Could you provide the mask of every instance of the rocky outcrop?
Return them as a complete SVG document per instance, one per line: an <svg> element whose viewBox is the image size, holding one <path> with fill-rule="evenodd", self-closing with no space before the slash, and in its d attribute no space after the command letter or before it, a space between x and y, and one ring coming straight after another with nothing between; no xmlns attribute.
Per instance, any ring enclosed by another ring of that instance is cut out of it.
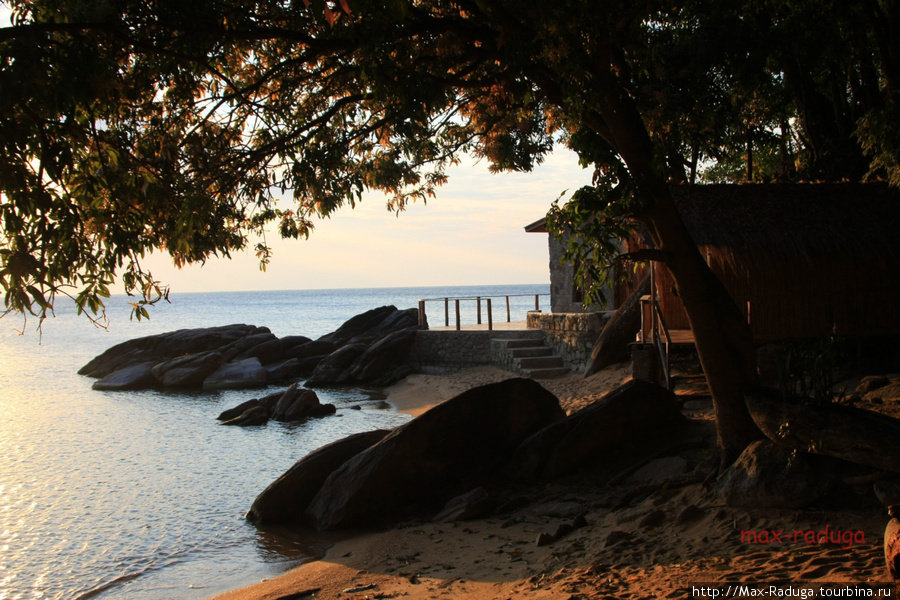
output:
<svg viewBox="0 0 900 600"><path fill-rule="evenodd" d="M643 381L633 380L606 395L596 402L573 414L537 432L522 443L510 468L517 478L540 481L551 480L576 471L589 468L601 477L613 476L625 468L674 444L688 422L678 409L674 394L658 385Z"/></svg>
<svg viewBox="0 0 900 600"><path fill-rule="evenodd" d="M272 383L289 382L311 374L310 385L353 383L387 385L406 375L403 364L414 340L417 324L417 311L384 306L353 317L336 331L317 340L302 336L277 337L267 329L244 324L200 329L182 330L130 340L114 346L91 361L79 370L80 374L100 379L92 386L98 390L127 390L153 388L182 388L233 389L264 386Z"/></svg>
<svg viewBox="0 0 900 600"><path fill-rule="evenodd" d="M498 479L516 447L530 434L565 416L556 397L532 380L512 379L471 389L433 408L417 418L399 427L378 443L347 461L329 476L307 507L307 519L317 528L326 529L405 518L419 512L439 509L450 499L464 492Z"/></svg>
<svg viewBox="0 0 900 600"><path fill-rule="evenodd" d="M802 454L793 456L791 451L768 440L757 440L745 449L740 456L720 477L717 483L717 492L729 506L752 508L800 508L810 504L821 497L829 487L829 480L815 469Z"/></svg>
<svg viewBox="0 0 900 600"><path fill-rule="evenodd" d="M335 406L330 404L325 405L321 404L317 395L314 391L300 387L295 383L283 393L275 405L271 415L274 420L287 422L302 420L314 416L321 416L335 413Z"/></svg>
<svg viewBox="0 0 900 600"><path fill-rule="evenodd" d="M370 346L360 342L352 343L329 355L320 362L305 384L312 386L340 383L368 383L385 386L397 381L409 372L403 368L406 357L411 349L418 329L412 327L388 334Z"/></svg>
<svg viewBox="0 0 900 600"><path fill-rule="evenodd" d="M224 357L220 352L208 351L178 358L163 362L153 367L151 371L155 379L164 388L186 387L194 387L202 385L205 379L219 368L224 363Z"/></svg>
<svg viewBox="0 0 900 600"><path fill-rule="evenodd" d="M249 407L237 416L222 423L223 425L238 426L256 426L265 425L269 419L268 411L258 403L257 405Z"/></svg>
<svg viewBox="0 0 900 600"><path fill-rule="evenodd" d="M96 390L109 391L142 389L156 384L156 380L152 372L155 363L151 362L143 362L134 365L122 368L111 373L93 384L92 388Z"/></svg>
<svg viewBox="0 0 900 600"><path fill-rule="evenodd" d="M302 518L310 501L320 488L329 475L351 458L384 438L389 432L385 430L377 430L352 435L322 447L305 456L271 484L256 498L245 517L257 524L266 524L297 520Z"/></svg>
<svg viewBox="0 0 900 600"><path fill-rule="evenodd" d="M856 464L900 474L900 420L889 416L854 407L834 404L819 406L785 402L777 398L777 392L760 389L745 392L747 407L754 421L766 437L775 443L792 450L834 457Z"/></svg>
<svg viewBox="0 0 900 600"><path fill-rule="evenodd" d="M268 381L268 372L262 366L258 357L251 357L237 360L222 365L215 371L207 376L203 381L202 385L204 389L236 389L243 388L264 387Z"/></svg>
<svg viewBox="0 0 900 600"><path fill-rule="evenodd" d="M122 368L144 362L160 363L178 357L220 349L246 336L269 331L264 328L241 324L199 329L184 329L157 335L142 337L115 345L93 359L78 371L79 374L97 378L102 378Z"/></svg>
<svg viewBox="0 0 900 600"><path fill-rule="evenodd" d="M336 413L336 407L332 404L321 404L317 395L314 391L301 387L295 383L286 390L265 396L259 399L253 399L223 412L218 416L218 420L223 421L222 425L262 425L270 419L286 422L300 421L309 418L326 416Z"/></svg>
<svg viewBox="0 0 900 600"><path fill-rule="evenodd" d="M418 327L416 310L398 310L391 305L368 311L349 320L336 331L319 339L317 343L329 343L337 345L340 349L323 358L317 365L306 384L310 386L350 383L367 383L384 386L396 381L409 373L403 367L407 355L412 347Z"/></svg>
<svg viewBox="0 0 900 600"><path fill-rule="evenodd" d="M318 341L326 341L334 344L338 347L354 343L371 344L392 332L418 326L417 309L399 310L392 306L383 306L368 311L352 318L346 322L336 331L321 337Z"/></svg>

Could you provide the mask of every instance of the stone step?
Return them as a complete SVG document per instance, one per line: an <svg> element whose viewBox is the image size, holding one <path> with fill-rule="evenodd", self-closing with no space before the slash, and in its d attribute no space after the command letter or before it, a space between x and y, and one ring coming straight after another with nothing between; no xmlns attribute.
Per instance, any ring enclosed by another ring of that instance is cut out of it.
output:
<svg viewBox="0 0 900 600"><path fill-rule="evenodd" d="M518 365L521 369L528 371L528 370L550 368L557 368L564 367L564 363L561 357L555 355L550 356L532 357L517 359Z"/></svg>
<svg viewBox="0 0 900 600"><path fill-rule="evenodd" d="M550 356L553 354L553 350L547 346L534 346L536 347L515 348L510 351L512 358L541 357Z"/></svg>
<svg viewBox="0 0 900 600"><path fill-rule="evenodd" d="M527 348L545 346L542 336L541 338L527 338L503 340L500 341L505 342L506 348L510 349L519 348Z"/></svg>
<svg viewBox="0 0 900 600"><path fill-rule="evenodd" d="M550 379L563 376L571 372L570 368L562 367L555 368L548 368L532 369L528 371L530 378L535 380L542 379Z"/></svg>

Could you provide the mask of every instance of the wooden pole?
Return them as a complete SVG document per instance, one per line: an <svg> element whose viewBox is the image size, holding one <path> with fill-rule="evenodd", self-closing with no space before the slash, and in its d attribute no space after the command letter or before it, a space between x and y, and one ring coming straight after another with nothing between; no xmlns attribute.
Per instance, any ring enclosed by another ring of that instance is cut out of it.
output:
<svg viewBox="0 0 900 600"><path fill-rule="evenodd" d="M426 329L425 322L426 324L425 307L425 300L419 300L419 304L418 323L420 329Z"/></svg>
<svg viewBox="0 0 900 600"><path fill-rule="evenodd" d="M445 297L444 301L445 311L445 327L449 327L449 298Z"/></svg>
<svg viewBox="0 0 900 600"><path fill-rule="evenodd" d="M506 300L507 322L511 322L510 302L509 297L507 294L506 299Z"/></svg>
<svg viewBox="0 0 900 600"><path fill-rule="evenodd" d="M535 294L535 311L540 311L539 296L538 294Z"/></svg>
<svg viewBox="0 0 900 600"><path fill-rule="evenodd" d="M482 324L482 313L481 306L482 308L481 298L479 295L477 298L476 296L477 304L477 323L478 325Z"/></svg>
<svg viewBox="0 0 900 600"><path fill-rule="evenodd" d="M455 302L456 316L456 330L460 330L461 329L460 320L460 300L456 298Z"/></svg>
<svg viewBox="0 0 900 600"><path fill-rule="evenodd" d="M492 330L493 329L492 324L492 302L490 298L488 298L487 301L487 306L488 326L488 330Z"/></svg>

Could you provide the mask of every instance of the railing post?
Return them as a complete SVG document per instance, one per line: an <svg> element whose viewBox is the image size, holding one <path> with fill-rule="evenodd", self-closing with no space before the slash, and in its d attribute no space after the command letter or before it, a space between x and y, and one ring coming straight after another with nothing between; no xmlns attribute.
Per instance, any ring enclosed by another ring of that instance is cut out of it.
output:
<svg viewBox="0 0 900 600"><path fill-rule="evenodd" d="M535 294L535 311L540 311L539 296L539 294Z"/></svg>
<svg viewBox="0 0 900 600"><path fill-rule="evenodd" d="M425 329L426 318L425 311L425 300L419 300L418 323L420 329Z"/></svg>
<svg viewBox="0 0 900 600"><path fill-rule="evenodd" d="M492 330L493 329L492 324L492 302L490 298L488 298L487 301L488 328L488 330Z"/></svg>
<svg viewBox="0 0 900 600"><path fill-rule="evenodd" d="M449 298L444 297L445 317L445 327L449 327Z"/></svg>
<svg viewBox="0 0 900 600"><path fill-rule="evenodd" d="M482 306L481 302L481 298L479 295L477 298L476 296L477 306L477 323L478 325L482 324L482 313L481 306Z"/></svg>
<svg viewBox="0 0 900 600"><path fill-rule="evenodd" d="M460 300L456 298L455 302L456 316L456 330L460 330L461 329L460 322Z"/></svg>
<svg viewBox="0 0 900 600"><path fill-rule="evenodd" d="M511 317L510 304L509 295L506 296L506 301L507 321L508 323L511 322Z"/></svg>

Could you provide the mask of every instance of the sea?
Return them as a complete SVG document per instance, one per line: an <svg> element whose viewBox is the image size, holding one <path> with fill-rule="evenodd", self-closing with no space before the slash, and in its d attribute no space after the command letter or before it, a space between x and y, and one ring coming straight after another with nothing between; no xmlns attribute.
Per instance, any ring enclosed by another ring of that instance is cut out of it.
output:
<svg viewBox="0 0 900 600"><path fill-rule="evenodd" d="M242 323L268 327L276 336L305 335L314 339L332 331L354 315L379 306L415 307L420 299L452 297L493 297L494 320L506 320L505 296L510 295L511 319L522 320L535 303L535 294L549 294L549 284L501 286L397 288L194 293L173 293L169 302L152 307L150 320L130 321L129 297L115 295L107 301L108 327L101 330L63 301L37 331L38 319L11 314L0 319L0 600L41 599L74 600L127 598L131 600L200 599L278 575L321 554L330 543L326 535L292 529L258 529L243 518L257 494L308 452L354 432L399 426L410 418L384 402L384 391L360 387L316 389L321 401L337 404L337 415L296 424L276 423L247 428L219 426L216 415L242 402L279 389L176 393L162 391L104 392L91 390L92 379L76 374L79 368L106 349L124 340L180 329ZM462 323L475 323L475 301L462 301ZM432 320L444 320L443 301L425 303Z"/></svg>

